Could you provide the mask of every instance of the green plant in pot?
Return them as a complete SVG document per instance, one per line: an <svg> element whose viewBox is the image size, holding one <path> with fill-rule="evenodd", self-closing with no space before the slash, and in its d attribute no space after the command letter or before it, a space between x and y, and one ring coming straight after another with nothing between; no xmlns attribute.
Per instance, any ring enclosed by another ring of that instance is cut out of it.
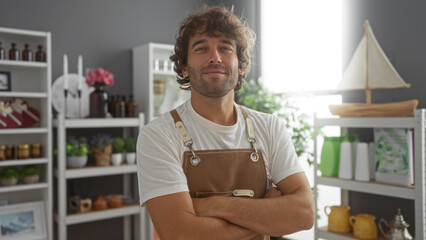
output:
<svg viewBox="0 0 426 240"><path fill-rule="evenodd" d="M3 186L9 186L16 185L18 181L18 179L20 175L18 169L17 169L13 167L8 167L1 170L0 171L0 184Z"/></svg>
<svg viewBox="0 0 426 240"><path fill-rule="evenodd" d="M126 150L126 162L130 164L134 164L136 161L136 141L134 138L130 137L125 140Z"/></svg>
<svg viewBox="0 0 426 240"><path fill-rule="evenodd" d="M113 140L110 135L101 133L97 133L97 134L92 136L90 140L90 145L95 157L96 166L109 166L110 164L111 155L112 151L112 144Z"/></svg>
<svg viewBox="0 0 426 240"><path fill-rule="evenodd" d="M84 167L87 163L88 158L87 155L91 153L91 151L90 147L87 142L87 139L83 137L78 139L77 139L73 136L69 136L67 139L66 149L67 161L67 167L72 168L77 168Z"/></svg>
<svg viewBox="0 0 426 240"><path fill-rule="evenodd" d="M20 173L23 182L28 184L35 183L39 182L42 170L41 166L37 165L27 165L29 166L25 166L21 169Z"/></svg>
<svg viewBox="0 0 426 240"><path fill-rule="evenodd" d="M241 104L247 107L261 112L273 114L281 118L285 121L286 129L290 133L296 153L299 158L304 159L312 166L314 157L313 149L310 148L309 143L313 141L313 127L309 120L309 116L301 112L301 111L295 102L291 102L288 98L284 98L269 91L263 85L260 81L248 80L237 93L237 101Z"/></svg>
<svg viewBox="0 0 426 240"><path fill-rule="evenodd" d="M124 139L120 137L116 137L113 141L113 152L111 157L111 161L112 165L116 165L116 166L121 164L123 160L123 153L125 149L125 141Z"/></svg>

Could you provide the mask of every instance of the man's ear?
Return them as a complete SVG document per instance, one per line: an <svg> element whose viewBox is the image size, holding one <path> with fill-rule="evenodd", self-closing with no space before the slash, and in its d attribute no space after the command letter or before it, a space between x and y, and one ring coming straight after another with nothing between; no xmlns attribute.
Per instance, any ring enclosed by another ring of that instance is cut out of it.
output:
<svg viewBox="0 0 426 240"><path fill-rule="evenodd" d="M187 78L189 75L187 69L187 67L185 66L183 67L182 68L182 73L185 78Z"/></svg>

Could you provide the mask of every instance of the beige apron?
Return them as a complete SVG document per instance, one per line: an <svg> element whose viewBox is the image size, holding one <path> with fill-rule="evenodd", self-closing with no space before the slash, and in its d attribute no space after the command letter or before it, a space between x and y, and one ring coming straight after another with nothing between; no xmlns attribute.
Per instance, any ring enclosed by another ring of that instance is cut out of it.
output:
<svg viewBox="0 0 426 240"><path fill-rule="evenodd" d="M182 138L185 146L190 150L184 152L183 160L183 169L186 176L190 195L192 197L224 196L262 198L265 194L267 189L267 179L265 165L261 151L257 149L255 144L256 140L254 133L254 125L252 120L246 113L240 105L239 107L246 121L248 136L248 140L253 148L249 149L232 149L204 150L194 151L192 148L192 140L176 110L170 111L175 123L176 127ZM260 234L252 240L258 240L269 239L269 237Z"/></svg>

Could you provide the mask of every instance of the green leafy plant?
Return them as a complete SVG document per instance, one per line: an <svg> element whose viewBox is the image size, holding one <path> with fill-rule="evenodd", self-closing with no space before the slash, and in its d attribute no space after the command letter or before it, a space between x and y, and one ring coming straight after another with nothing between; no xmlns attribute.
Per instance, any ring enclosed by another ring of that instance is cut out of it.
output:
<svg viewBox="0 0 426 240"><path fill-rule="evenodd" d="M98 133L97 134L92 136L90 140L90 146L100 151L104 151L104 149L108 146L112 145L113 140L110 135L106 134Z"/></svg>
<svg viewBox="0 0 426 240"><path fill-rule="evenodd" d="M0 179L11 179L18 178L20 176L19 172L16 168L10 167L6 168L5 168L1 170L0 171Z"/></svg>
<svg viewBox="0 0 426 240"><path fill-rule="evenodd" d="M23 167L20 172L21 176L26 176L37 175L41 174L42 170L40 166L38 165L30 165Z"/></svg>
<svg viewBox="0 0 426 240"><path fill-rule="evenodd" d="M124 151L125 147L125 140L122 138L120 137L116 137L118 138L114 138L113 143L113 153L120 153Z"/></svg>
<svg viewBox="0 0 426 240"><path fill-rule="evenodd" d="M248 80L237 93L238 101L241 104L251 109L258 111L275 115L281 118L285 121L286 128L292 137L292 141L296 151L297 156L301 158L306 158L307 162L311 165L313 164L313 150L309 146L309 142L313 140L313 127L309 120L309 116L301 112L300 108L293 102L288 99L288 97L284 97L275 94L266 89L260 81Z"/></svg>
<svg viewBox="0 0 426 240"><path fill-rule="evenodd" d="M91 153L90 147L87 142L87 139L85 138L79 138L78 141L75 137L71 136L69 138L68 136L66 147L66 154L68 157L81 156L85 156Z"/></svg>
<svg viewBox="0 0 426 240"><path fill-rule="evenodd" d="M126 151L130 153L131 152L136 152L136 140L134 138L130 137L130 138L125 139L126 145Z"/></svg>

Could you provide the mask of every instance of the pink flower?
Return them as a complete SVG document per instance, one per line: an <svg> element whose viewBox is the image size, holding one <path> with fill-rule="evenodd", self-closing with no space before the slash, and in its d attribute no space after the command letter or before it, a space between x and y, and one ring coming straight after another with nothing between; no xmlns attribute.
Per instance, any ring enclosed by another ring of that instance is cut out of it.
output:
<svg viewBox="0 0 426 240"><path fill-rule="evenodd" d="M103 68L99 68L89 73L88 74L86 78L86 82L88 86L94 86L96 82L97 83L102 83L106 85L107 86L111 86L114 84L114 80L113 76L110 72L103 69Z"/></svg>

